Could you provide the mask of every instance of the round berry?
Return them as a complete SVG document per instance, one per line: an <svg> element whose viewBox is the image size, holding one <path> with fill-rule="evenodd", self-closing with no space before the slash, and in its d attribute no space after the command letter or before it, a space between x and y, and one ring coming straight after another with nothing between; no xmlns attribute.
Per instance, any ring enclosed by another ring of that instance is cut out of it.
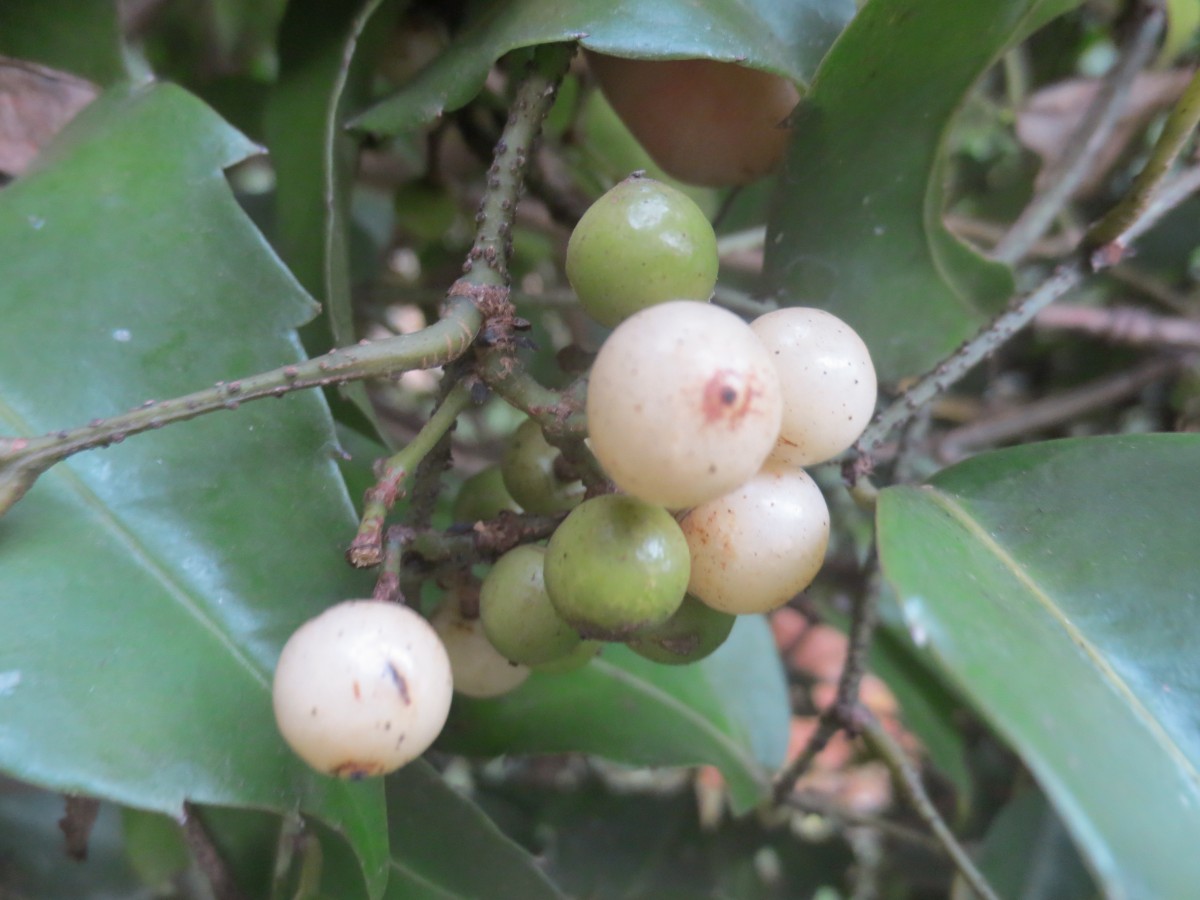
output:
<svg viewBox="0 0 1200 900"><path fill-rule="evenodd" d="M583 640L567 655L553 661L531 667L536 672L551 675L565 674L581 668L601 653L604 646L603 642L592 640Z"/></svg>
<svg viewBox="0 0 1200 900"><path fill-rule="evenodd" d="M601 640L623 640L640 630L667 620L681 604L687 586L689 567L687 542L674 518L664 509L628 496L606 495L587 500L568 515L551 537L545 557L545 586L558 613L584 637Z"/></svg>
<svg viewBox="0 0 1200 900"><path fill-rule="evenodd" d="M480 619L485 633L491 643L501 655L514 662L532 666L551 662L571 654L581 641L581 636L558 615L546 591L543 574L544 548L525 544L515 548L498 559L483 581L480 593Z"/></svg>
<svg viewBox="0 0 1200 900"><path fill-rule="evenodd" d="M643 500L673 509L685 508L720 495L753 476L777 442L782 408L779 379L767 350L741 318L722 308L689 301L676 301L645 309L619 325L602 345L591 372L586 402L589 436L593 452L611 479L624 491Z"/></svg>
<svg viewBox="0 0 1200 900"><path fill-rule="evenodd" d="M354 778L385 774L420 756L439 734L447 718L452 694L451 666L444 646L432 627L416 612L402 605L366 600L351 600L338 604L305 623L286 642L276 668L273 687L274 711L279 730L292 749L314 769L337 777Z"/></svg>
<svg viewBox="0 0 1200 900"><path fill-rule="evenodd" d="M767 348L778 370L783 396L783 412L779 442L770 459L799 467L827 461L850 447L865 429L875 409L878 382L868 349L857 333L847 324L830 313L814 308L790 307L770 312L754 320L750 327Z"/></svg>
<svg viewBox="0 0 1200 900"><path fill-rule="evenodd" d="M672 177L691 184L721 187L748 183L774 170L783 159L790 135L787 122L800 97L796 86L785 78L736 64L708 59L642 60L614 57L588 52L588 66L616 112L654 160Z"/></svg>
<svg viewBox="0 0 1200 900"><path fill-rule="evenodd" d="M455 692L474 698L492 698L515 690L528 678L530 671L528 667L510 662L495 649L485 635L479 618L464 618L461 613L457 596L450 594L431 619L431 623L445 645L452 669Z"/></svg>
<svg viewBox="0 0 1200 900"><path fill-rule="evenodd" d="M461 523L471 523L494 518L504 511L520 512L520 508L505 486L500 468L496 466L489 466L464 481L455 499L452 510L453 521Z"/></svg>
<svg viewBox="0 0 1200 900"><path fill-rule="evenodd" d="M712 608L733 614L760 613L780 607L812 582L823 562L829 536L829 518L826 503L817 485L802 469L774 465L766 467L748 482L725 495L693 508L680 521L692 555L689 591Z"/></svg>
<svg viewBox="0 0 1200 900"><path fill-rule="evenodd" d="M547 442L538 423L528 418L516 430L510 440L501 464L503 482L512 498L526 511L537 514L550 515L571 509L583 499L585 488L579 480L564 480L554 469L561 457L560 451Z"/></svg>
<svg viewBox="0 0 1200 900"><path fill-rule="evenodd" d="M713 609L689 595L671 618L659 625L640 631L628 641L628 646L639 655L656 662L671 665L691 664L710 655L729 638L736 616Z"/></svg>
<svg viewBox="0 0 1200 900"><path fill-rule="evenodd" d="M630 176L598 199L583 215L571 235L566 254L566 274L584 309L601 324L614 326L640 309L673 299L709 300L715 285L719 265L715 233L704 213L688 196L663 183L641 176Z"/></svg>

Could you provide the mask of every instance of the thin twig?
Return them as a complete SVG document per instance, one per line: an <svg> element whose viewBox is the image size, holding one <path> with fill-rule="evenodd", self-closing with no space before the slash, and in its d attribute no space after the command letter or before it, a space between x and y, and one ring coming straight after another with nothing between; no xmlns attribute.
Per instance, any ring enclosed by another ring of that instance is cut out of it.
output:
<svg viewBox="0 0 1200 900"><path fill-rule="evenodd" d="M244 896L238 886L232 872L203 822L196 813L195 806L186 802L180 822L184 839L198 868L203 872L211 887L215 900L244 900Z"/></svg>
<svg viewBox="0 0 1200 900"><path fill-rule="evenodd" d="M854 446L842 472L847 484L853 486L871 469L873 452L887 439L893 429L907 421L927 403L959 380L978 363L1005 343L1040 311L1083 281L1090 272L1084 262L1079 259L1061 266L1044 282L991 322L974 337L923 376L902 395L875 417Z"/></svg>
<svg viewBox="0 0 1200 900"><path fill-rule="evenodd" d="M373 378L392 377L409 370L444 365L468 350L483 319L477 307L465 296L451 296L443 319L420 332L338 349L324 355L237 380L218 383L212 387L166 401L149 401L126 413L90 422L84 426L32 438L18 437L0 438L0 516L16 502L41 473L75 453L120 443L128 437L221 410L233 410L246 402L268 397L281 397L292 391Z"/></svg>
<svg viewBox="0 0 1200 900"><path fill-rule="evenodd" d="M1089 230L1085 243L1090 247L1105 250L1108 256L1119 258L1121 249L1135 236L1135 228L1139 220L1144 219L1156 193L1200 119L1200 70L1198 70L1169 115L1148 160L1139 173L1130 189L1117 205Z"/></svg>
<svg viewBox="0 0 1200 900"><path fill-rule="evenodd" d="M1037 329L1068 331L1100 338L1109 342L1137 346L1191 349L1200 348L1200 320L1178 317L1162 316L1134 306L1100 307L1072 304L1057 304L1042 311L1035 317L1034 324Z"/></svg>
<svg viewBox="0 0 1200 900"><path fill-rule="evenodd" d="M454 424L458 415L470 405L470 392L465 385L459 383L454 386L440 405L414 438L401 451L377 465L377 482L364 494L364 509L359 528L346 553L347 560L355 567L363 568L377 566L383 559L383 527L388 513L403 493L404 482L418 465L432 450Z"/></svg>
<svg viewBox="0 0 1200 900"><path fill-rule="evenodd" d="M1153 57L1165 18L1163 10L1156 6L1143 6L1141 19L1117 62L1101 82L1094 98L1057 159L1043 175L1044 189L1035 196L991 253L995 260L1011 265L1020 261L1051 225L1085 176L1095 156L1108 140L1126 105L1134 79Z"/></svg>
<svg viewBox="0 0 1200 900"><path fill-rule="evenodd" d="M938 456L947 463L957 461L976 447L988 447L1073 420L1100 409L1105 409L1178 370L1184 362L1176 358L1156 358L1137 368L1101 378L1077 388L1028 404L1004 414L952 430L943 437L938 448Z"/></svg>
<svg viewBox="0 0 1200 900"><path fill-rule="evenodd" d="M784 800L787 805L801 812L815 814L832 820L844 826L870 829L898 840L940 853L945 851L943 845L924 832L886 818L858 813L824 795L813 791L804 790L794 792Z"/></svg>
<svg viewBox="0 0 1200 900"><path fill-rule="evenodd" d="M87 860L89 839L99 811L100 801L95 798L77 795L64 795L64 814L58 821L58 827L64 833L66 855L77 861Z"/></svg>
<svg viewBox="0 0 1200 900"><path fill-rule="evenodd" d="M888 767L901 792L915 812L928 826L938 841L945 849L972 890L985 900L999 900L998 896L955 836L930 799L921 781L919 772L899 745L870 711L864 708L859 711L857 718L860 723L862 736L868 746Z"/></svg>

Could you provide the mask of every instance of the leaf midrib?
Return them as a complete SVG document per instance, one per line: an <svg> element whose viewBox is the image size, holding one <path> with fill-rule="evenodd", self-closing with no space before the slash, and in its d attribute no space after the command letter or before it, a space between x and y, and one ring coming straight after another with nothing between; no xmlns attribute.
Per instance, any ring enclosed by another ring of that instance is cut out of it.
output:
<svg viewBox="0 0 1200 900"><path fill-rule="evenodd" d="M968 510L943 491L935 487L930 490L929 496L992 555L1018 581L1025 586L1035 600L1081 650L1106 682L1126 703L1154 739L1177 764L1200 794L1200 773L1153 713L1144 705L1130 686L1108 662L1104 654L1064 613L1054 601L1049 591L1041 586L1034 578L983 526Z"/></svg>

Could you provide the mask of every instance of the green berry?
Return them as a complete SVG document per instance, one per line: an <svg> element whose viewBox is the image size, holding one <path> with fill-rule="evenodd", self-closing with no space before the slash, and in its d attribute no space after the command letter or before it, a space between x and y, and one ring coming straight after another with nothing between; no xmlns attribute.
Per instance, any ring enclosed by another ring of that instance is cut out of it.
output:
<svg viewBox="0 0 1200 900"><path fill-rule="evenodd" d="M544 548L526 545L513 549L498 559L482 582L479 601L481 622L488 639L500 654L511 661L527 665L536 665L552 662L568 655L581 643L580 635L561 618L554 608L546 591L543 575Z"/></svg>
<svg viewBox="0 0 1200 900"><path fill-rule="evenodd" d="M559 659L532 667L534 672L553 675L564 674L581 668L597 656L602 650L604 645L601 641L589 640L582 640L569 654Z"/></svg>
<svg viewBox="0 0 1200 900"><path fill-rule="evenodd" d="M522 423L513 434L501 464L502 481L514 500L527 512L544 515L550 515L571 510L583 499L585 489L581 481L563 481L555 471L555 463L560 457L560 451L548 443L536 421L529 419Z"/></svg>
<svg viewBox="0 0 1200 900"><path fill-rule="evenodd" d="M460 488L453 505L452 514L455 522L470 523L494 518L505 510L519 512L520 508L505 486L500 468L496 466L490 466L464 481Z"/></svg>
<svg viewBox="0 0 1200 900"><path fill-rule="evenodd" d="M584 309L601 324L613 326L645 307L672 300L683 299L708 301L715 285L719 265L715 234L703 212L686 194L653 179L632 175L604 194L583 214L569 241L566 258L566 274Z"/></svg>
<svg viewBox="0 0 1200 900"><path fill-rule="evenodd" d="M714 610L688 594L674 615L664 623L641 631L628 641L628 646L639 655L656 662L671 665L689 664L709 656L728 638L736 619L734 615Z"/></svg>
<svg viewBox="0 0 1200 900"><path fill-rule="evenodd" d="M545 585L557 612L586 638L618 641L668 619L682 603L690 572L690 560L686 542L676 521L665 509L628 496L608 495L587 500L568 515L552 536L545 557Z"/></svg>

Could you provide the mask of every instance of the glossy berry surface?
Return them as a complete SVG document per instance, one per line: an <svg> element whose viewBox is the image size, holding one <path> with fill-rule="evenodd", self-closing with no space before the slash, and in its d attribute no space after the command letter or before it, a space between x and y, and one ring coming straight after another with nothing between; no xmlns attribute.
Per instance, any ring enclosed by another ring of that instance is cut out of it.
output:
<svg viewBox="0 0 1200 900"><path fill-rule="evenodd" d="M627 642L631 650L646 658L659 663L671 665L685 665L706 658L725 642L733 628L736 619L734 615L716 610L689 595L684 600L679 609L665 622L639 632Z"/></svg>
<svg viewBox="0 0 1200 900"><path fill-rule="evenodd" d="M528 667L510 662L494 648L486 636L479 618L465 619L461 614L457 598L450 594L430 620L446 648L453 675L454 690L462 695L474 698L489 698L503 695L516 689L528 678L530 671Z"/></svg>
<svg viewBox="0 0 1200 900"><path fill-rule="evenodd" d="M639 630L663 622L673 614L683 600L689 573L688 547L678 524L665 509L627 496L607 495L587 500L568 515L550 539L545 558L545 584L557 612L584 637L601 640L623 640Z"/></svg>
<svg viewBox="0 0 1200 900"><path fill-rule="evenodd" d="M594 363L589 382L586 404L590 443L595 455L614 484L635 497L673 509L683 509L720 495L754 475L778 440L782 406L779 378L767 350L741 318L723 308L687 301L677 301L648 308L626 320L605 340Z"/></svg>
<svg viewBox="0 0 1200 900"><path fill-rule="evenodd" d="M748 183L776 169L783 159L790 135L787 122L800 97L796 87L785 78L732 63L703 59L669 60L635 60L587 52L588 66L617 114L650 155L670 176L691 184L723 187Z"/></svg>
<svg viewBox="0 0 1200 900"><path fill-rule="evenodd" d="M761 613L780 607L811 583L822 565L829 537L829 512L819 488L803 470L787 466L768 466L745 484L724 495L690 510L680 522L692 554L689 591L712 608L732 614Z"/></svg>
<svg viewBox="0 0 1200 900"><path fill-rule="evenodd" d="M548 663L567 656L581 643L581 636L563 620L552 604L546 589L543 574L545 550L538 546L525 545L514 548L498 559L483 580L479 602L480 619L485 633L494 648L508 660L530 666Z"/></svg>
<svg viewBox="0 0 1200 900"><path fill-rule="evenodd" d="M584 309L601 324L613 326L643 308L673 299L709 300L719 271L715 232L701 209L689 197L674 188L647 177L631 176L609 190L586 211L573 231L566 253L566 274Z"/></svg>
<svg viewBox="0 0 1200 900"><path fill-rule="evenodd" d="M750 327L767 348L777 368L784 398L779 442L770 459L801 467L829 460L849 448L862 433L874 413L877 395L877 378L867 346L850 326L830 313L814 308L788 307L768 313L752 321Z"/></svg>
<svg viewBox="0 0 1200 900"><path fill-rule="evenodd" d="M584 487L579 480L562 480L555 471L556 462L561 455L558 449L548 443L536 421L527 418L515 431L509 441L501 465L503 483L512 498L527 512L545 515L568 511L583 499Z"/></svg>
<svg viewBox="0 0 1200 900"><path fill-rule="evenodd" d="M351 600L338 604L300 626L284 646L276 668L273 687L274 712L280 732L296 754L318 771L348 779L389 773L422 754L440 732L448 714L452 692L451 666L445 648L432 627L417 613L402 605L366 600Z"/></svg>

